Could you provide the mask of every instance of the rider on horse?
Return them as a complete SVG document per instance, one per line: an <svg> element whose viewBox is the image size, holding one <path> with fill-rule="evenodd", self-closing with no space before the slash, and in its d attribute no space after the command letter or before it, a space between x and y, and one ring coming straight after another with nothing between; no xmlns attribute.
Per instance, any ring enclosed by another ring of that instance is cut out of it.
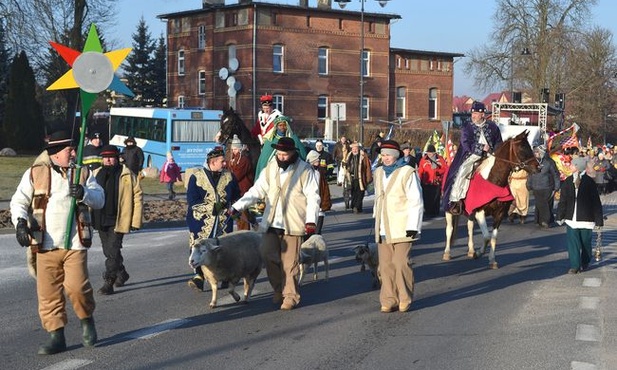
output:
<svg viewBox="0 0 617 370"><path fill-rule="evenodd" d="M471 107L471 123L465 124L461 131L461 136L459 148L448 172L444 186L444 197L445 211L457 215L463 213L462 201L466 196L475 163L481 159L494 151L498 144L502 143L502 138L499 128L495 122L485 119L485 113L486 109L484 104L475 100Z"/></svg>

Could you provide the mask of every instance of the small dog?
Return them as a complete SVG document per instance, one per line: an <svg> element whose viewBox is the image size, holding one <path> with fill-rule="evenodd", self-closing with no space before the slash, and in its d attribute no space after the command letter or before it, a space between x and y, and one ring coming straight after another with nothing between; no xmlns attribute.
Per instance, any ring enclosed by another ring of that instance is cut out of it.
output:
<svg viewBox="0 0 617 370"><path fill-rule="evenodd" d="M314 234L301 245L299 259L300 269L299 284L301 284L304 277L305 272L312 263L313 267L313 280L317 280L318 275L317 270L318 263L323 261L325 268L325 280L328 281L329 270L328 255L329 257L327 245L322 235Z"/></svg>
<svg viewBox="0 0 617 370"><path fill-rule="evenodd" d="M355 260L362 265L360 271L362 272L366 270L366 266L368 265L370 271L373 279L373 288L379 288L381 285L381 278L379 270L379 264L377 247L377 243L366 243L357 246L353 249L355 253Z"/></svg>

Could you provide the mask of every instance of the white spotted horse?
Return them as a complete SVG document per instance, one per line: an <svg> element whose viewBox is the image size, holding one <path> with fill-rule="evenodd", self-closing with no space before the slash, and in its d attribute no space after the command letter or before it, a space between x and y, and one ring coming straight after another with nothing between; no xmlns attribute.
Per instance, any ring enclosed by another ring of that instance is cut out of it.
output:
<svg viewBox="0 0 617 370"><path fill-rule="evenodd" d="M220 131L217 140L219 144L224 144L229 150L231 141L236 134L241 142L246 145L253 167L256 168L257 163L261 150L261 146L258 139L252 136L250 131L246 126L244 122L237 113L231 107L228 109L223 111L220 122Z"/></svg>
<svg viewBox="0 0 617 370"><path fill-rule="evenodd" d="M484 191L493 184L510 194L509 189L507 189L508 179L512 172L522 169L530 173L535 173L538 169L538 162L527 139L528 131L526 130L520 134L503 142L495 151L493 156L483 159L473 177L482 176L480 172L484 170L486 180L476 179L480 181L485 181L485 186L478 185L482 193L488 193ZM503 219L507 216L507 212L513 199L511 196L491 199L486 203L472 209L467 222L468 238L468 248L467 257L475 259L481 257L490 243L489 262L489 268L497 269L498 265L495 259L495 252L498 230ZM459 216L446 212L446 244L442 260L449 261L451 257L450 250L458 224ZM484 242L479 252L475 250L473 239L474 218L482 232ZM493 217L493 229L490 234L486 219L487 215ZM473 179L466 199L467 203L472 203ZM470 204L465 204L463 208L467 211Z"/></svg>

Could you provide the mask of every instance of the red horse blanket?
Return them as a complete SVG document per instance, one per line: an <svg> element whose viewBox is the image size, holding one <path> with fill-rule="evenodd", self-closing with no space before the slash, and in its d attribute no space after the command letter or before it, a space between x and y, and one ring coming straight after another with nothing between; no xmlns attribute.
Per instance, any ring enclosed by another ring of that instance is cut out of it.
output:
<svg viewBox="0 0 617 370"><path fill-rule="evenodd" d="M480 174L475 174L471 179L468 191L464 201L466 214L470 214L477 209L494 200L503 201L501 202L509 201L514 199L508 186L502 187L496 185L483 178Z"/></svg>

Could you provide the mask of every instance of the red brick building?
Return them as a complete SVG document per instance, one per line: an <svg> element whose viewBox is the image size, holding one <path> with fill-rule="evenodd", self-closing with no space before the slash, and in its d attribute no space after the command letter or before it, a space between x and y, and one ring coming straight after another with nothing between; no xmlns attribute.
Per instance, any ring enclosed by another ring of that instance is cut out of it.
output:
<svg viewBox="0 0 617 370"><path fill-rule="evenodd" d="M452 120L453 59L460 54L390 48L390 20L402 18L396 14L364 13L364 32L362 32L361 13L334 9L324 1L317 7L310 7L302 0L296 6L241 0L238 4L225 5L223 0L205 0L202 9L159 15L161 19L167 20L168 64L168 106L222 109L232 105L250 127L255 121L259 106L259 97L266 93L274 96L277 108L293 119L293 129L300 136L323 136L328 122L344 108L346 119L339 121L339 133L358 139L360 118L360 65L364 65L363 92L364 130L384 128L383 121L413 121L415 127L441 127L441 120ZM364 52L360 58L362 34L364 34Z"/></svg>

